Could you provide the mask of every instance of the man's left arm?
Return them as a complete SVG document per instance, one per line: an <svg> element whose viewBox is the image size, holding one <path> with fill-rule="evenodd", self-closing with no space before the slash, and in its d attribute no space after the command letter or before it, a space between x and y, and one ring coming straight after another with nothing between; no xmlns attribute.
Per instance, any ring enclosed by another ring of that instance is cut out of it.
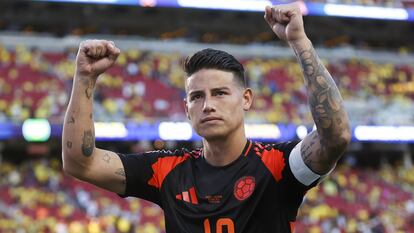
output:
<svg viewBox="0 0 414 233"><path fill-rule="evenodd" d="M317 129L305 137L302 142L300 151L305 164L314 172L320 174L326 174L331 170L342 155L350 141L351 136L348 117L344 107L341 95L333 79L318 57L310 41L306 39L304 41L300 41L290 44L294 51L303 71L305 84L308 94L310 109Z"/></svg>
<svg viewBox="0 0 414 233"><path fill-rule="evenodd" d="M305 84L308 94L310 109L317 128L317 130L306 136L301 143L300 153L305 164L314 172L320 175L326 174L331 170L342 155L350 141L351 136L348 117L343 105L343 101L339 91L332 77L322 63L315 51L311 42L307 37L304 31L302 16L297 3L288 4L271 7L266 7L265 18L269 25L278 37L287 42L294 51L303 71Z"/></svg>

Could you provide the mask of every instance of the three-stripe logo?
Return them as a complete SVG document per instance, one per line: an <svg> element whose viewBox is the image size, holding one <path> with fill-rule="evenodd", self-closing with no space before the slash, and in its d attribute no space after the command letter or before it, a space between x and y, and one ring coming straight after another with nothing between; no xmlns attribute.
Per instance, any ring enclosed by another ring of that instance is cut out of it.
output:
<svg viewBox="0 0 414 233"><path fill-rule="evenodd" d="M183 191L182 193L176 195L176 199L181 200L194 204L198 204L198 200L196 194L195 189L196 188L192 187L187 191Z"/></svg>

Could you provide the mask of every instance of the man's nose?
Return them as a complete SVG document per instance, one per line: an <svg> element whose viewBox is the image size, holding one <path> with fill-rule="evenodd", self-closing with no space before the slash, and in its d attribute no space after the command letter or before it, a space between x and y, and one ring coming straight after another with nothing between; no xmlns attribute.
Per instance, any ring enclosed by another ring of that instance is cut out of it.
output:
<svg viewBox="0 0 414 233"><path fill-rule="evenodd" d="M203 110L203 112L210 112L215 111L214 103L213 102L211 98L212 97L206 97L204 101Z"/></svg>

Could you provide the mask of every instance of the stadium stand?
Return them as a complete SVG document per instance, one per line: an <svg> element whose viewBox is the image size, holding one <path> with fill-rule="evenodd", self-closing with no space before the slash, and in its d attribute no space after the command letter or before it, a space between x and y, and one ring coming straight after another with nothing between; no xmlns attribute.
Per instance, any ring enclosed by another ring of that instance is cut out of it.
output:
<svg viewBox="0 0 414 233"><path fill-rule="evenodd" d="M81 39L96 37L114 40L123 52L112 69L100 78L95 95L94 114L95 121L152 122L165 120L172 121L187 120L182 107L184 74L181 69L181 60L202 47L214 47L228 51L240 58L246 69L249 83L256 93L253 109L247 115L248 123L290 123L312 125L299 67L292 56L292 51L279 43L269 31L260 14L241 12L230 12L120 6L45 3L35 3L28 1L1 1L0 7L0 124L12 122L18 125L28 118L47 118L51 124L61 124L71 91L77 45ZM116 195L82 182L62 173L60 157L60 143L53 137L46 143L27 143L20 137L0 140L0 233L52 232L61 233L116 233L165 233L163 211L156 205L135 198L121 199ZM305 21L308 32L318 51L340 88L353 125L414 126L414 67L412 22L350 19L331 17L307 17ZM317 187L308 192L299 213L295 233L414 233L414 169L412 165L414 146L408 143L368 142L354 141L334 172ZM342 4L413 9L413 0L305 0L305 2ZM100 147L127 153L140 151L143 143L148 151L153 149L149 141L109 142L98 142ZM189 146L200 142L155 141L156 149L169 149L167 144ZM198 44L193 41L226 44ZM401 162L403 152L408 162ZM164 23L173 17L175 22Z"/></svg>
<svg viewBox="0 0 414 233"><path fill-rule="evenodd" d="M181 100L186 96L183 88L184 74L180 65L184 57L180 53L132 49L128 49L120 56L115 67L100 78L95 96L95 117L97 121L125 121L132 120L137 122L167 119L172 120L186 120ZM20 45L10 49L0 47L1 64L0 69L0 120L20 122L30 117L47 118L53 122L61 122L71 89L74 69L73 59L76 51L70 48L63 52L49 52ZM380 62L364 59L350 57L325 60L328 68L341 88L353 125L413 125L414 121L412 114L414 107L411 103L414 99L414 67L410 64L397 64ZM307 124L313 124L308 110L306 93L303 87L300 68L293 58L273 58L246 56L241 58L246 69L249 85L256 91L256 100L253 111L248 113L248 122L261 122ZM397 116L391 114L397 111L401 113ZM18 85L22 88L12 88Z"/></svg>
<svg viewBox="0 0 414 233"><path fill-rule="evenodd" d="M10 163L1 163L0 168L1 179L0 184L0 232L44 232L71 233L86 232L90 233L109 232L161 232L155 229L163 229L163 219L162 210L153 204L136 199L123 200L112 193L107 192L63 174L61 170L61 163L57 160L25 161L18 166Z"/></svg>
<svg viewBox="0 0 414 233"><path fill-rule="evenodd" d="M13 232L42 232L75 233L81 232L96 233L102 232L159 233L164 232L164 223L162 210L156 205L137 199L131 198L124 200L111 193L107 192L62 174L60 160L52 159L41 159L37 160L27 160L18 165L6 162L0 164L0 232L4 233ZM398 165L392 166L386 163L379 169L353 166L343 163L319 186L308 192L306 199L300 211L296 227L296 232L307 233L333 233L382 232L405 233L414 232L414 169Z"/></svg>
<svg viewBox="0 0 414 233"><path fill-rule="evenodd" d="M358 5L371 6L391 7L394 8L411 8L414 6L413 1L409 0L357 0L305 0L305 2L329 3L336 4Z"/></svg>
<svg viewBox="0 0 414 233"><path fill-rule="evenodd" d="M86 232L90 233L107 232L130 232L159 233L164 232L163 218L161 209L148 202L136 199L123 200L112 194L62 174L59 160L46 159L34 161L28 160L19 165L6 162L0 163L0 232L53 232L64 233ZM384 165L379 169L351 166L344 163L318 187L308 192L297 221L296 232L322 233L353 232L414 232L414 169L396 165ZM181 120L185 118L181 107L183 95L183 75L180 64L183 55L179 53L134 49L129 49L120 56L115 67L100 79L96 97L95 117L100 121L123 120L142 121L146 120L173 119ZM69 47L62 51L44 51L38 48L20 45L12 48L1 47L0 52L0 111L2 121L13 121L20 122L29 117L45 117L54 122L61 122L71 86L74 67L73 61L76 51ZM324 60L339 83L348 106L353 124L371 124L410 125L414 123L412 112L414 69L413 65L394 62L385 62L350 57ZM278 123L292 121L296 123L310 122L299 68L292 58L276 58L243 56L242 61L248 71L249 84L257 91L255 110L248 121ZM284 109L285 115L274 115L275 109ZM397 116L389 114L396 111L403 113Z"/></svg>

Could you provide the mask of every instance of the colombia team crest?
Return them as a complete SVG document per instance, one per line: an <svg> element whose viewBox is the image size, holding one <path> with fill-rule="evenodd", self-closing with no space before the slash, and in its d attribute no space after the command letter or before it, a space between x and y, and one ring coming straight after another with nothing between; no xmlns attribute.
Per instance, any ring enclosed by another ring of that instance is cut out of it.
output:
<svg viewBox="0 0 414 233"><path fill-rule="evenodd" d="M251 176L244 176L237 180L234 187L234 196L240 201L242 201L248 198L253 193L255 186L255 178Z"/></svg>

